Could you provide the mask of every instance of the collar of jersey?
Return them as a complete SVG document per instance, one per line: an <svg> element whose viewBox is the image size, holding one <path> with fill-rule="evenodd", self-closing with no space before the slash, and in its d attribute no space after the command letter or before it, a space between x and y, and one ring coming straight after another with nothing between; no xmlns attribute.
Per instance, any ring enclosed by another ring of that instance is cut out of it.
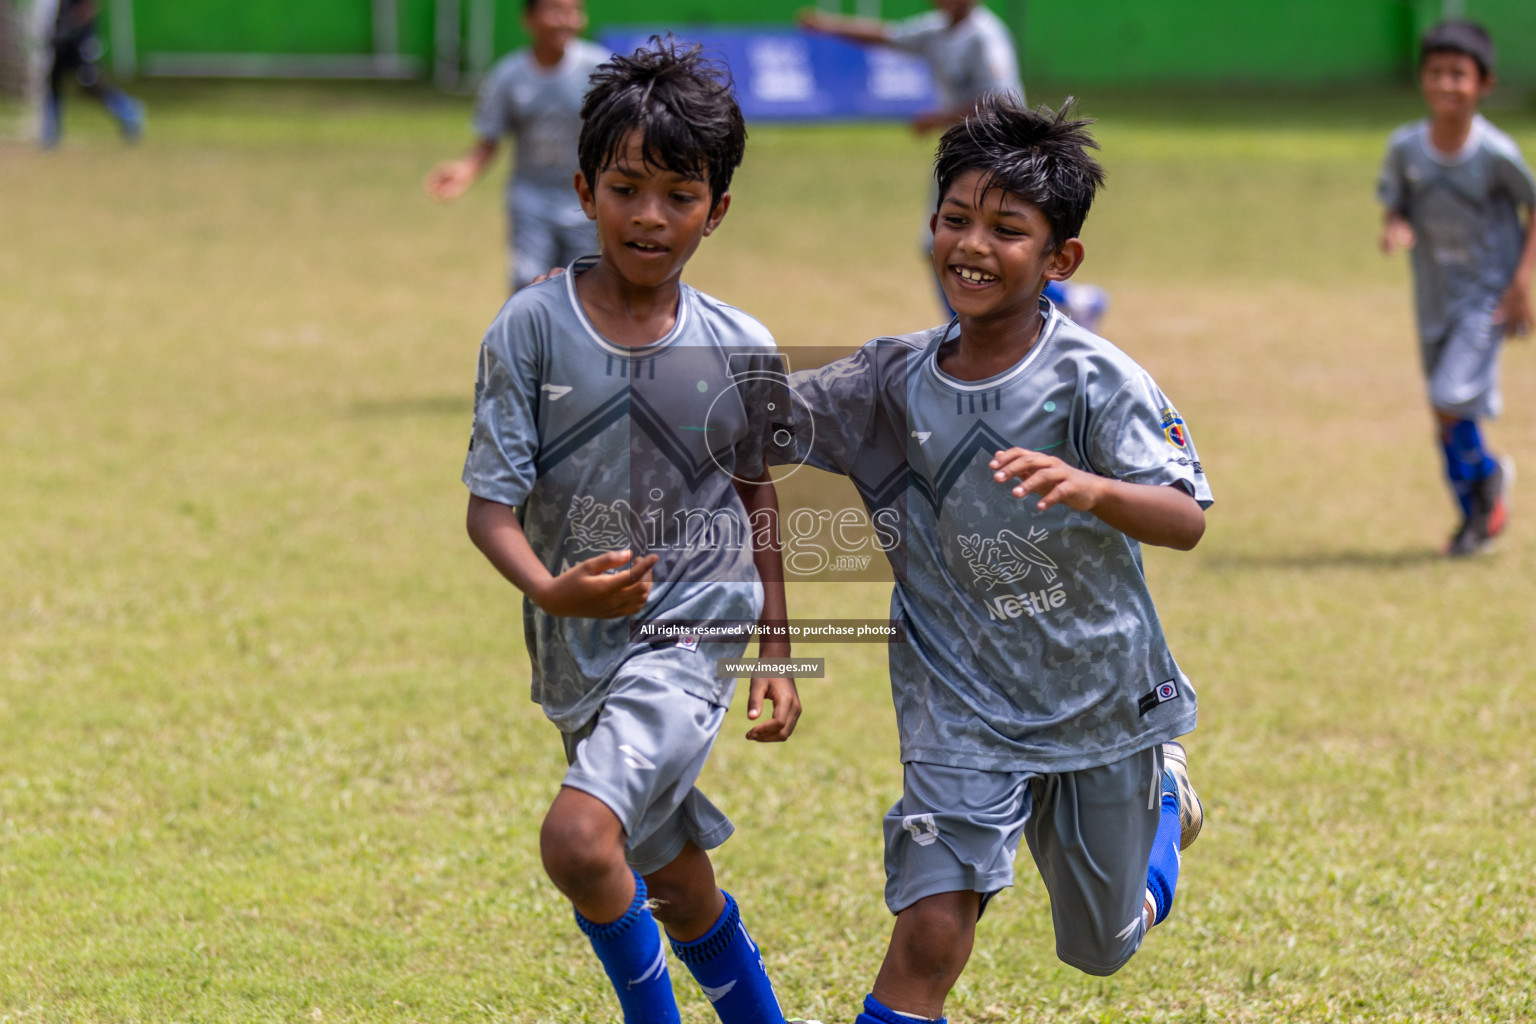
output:
<svg viewBox="0 0 1536 1024"><path fill-rule="evenodd" d="M691 304L688 297L689 286L680 283L677 317L673 329L661 338L649 345L633 347L618 345L607 339L598 331L588 318L577 296L575 284L577 276L594 266L601 256L582 256L572 262L564 275L568 298L577 319L589 337L599 348L612 355L623 358L639 358L649 356L671 345L681 336L687 325Z"/></svg>
<svg viewBox="0 0 1536 1024"><path fill-rule="evenodd" d="M954 391L969 393L989 391L1009 383L1026 373L1049 341L1060 321L1060 314L1049 300L1041 298L1041 307L1044 318L1037 341L1025 355L1012 366L997 375L974 382L960 380L942 371L937 365L937 353L943 343L956 335L959 330L958 318L953 319L950 323L929 346L924 362L927 369L940 384Z"/></svg>
<svg viewBox="0 0 1536 1024"><path fill-rule="evenodd" d="M1481 114L1475 114L1467 139L1460 150L1453 154L1446 154L1436 148L1430 138L1430 125L1428 119L1421 122L1419 135L1422 147L1429 159L1442 166L1456 166L1471 158L1483 141L1484 131L1487 123Z"/></svg>

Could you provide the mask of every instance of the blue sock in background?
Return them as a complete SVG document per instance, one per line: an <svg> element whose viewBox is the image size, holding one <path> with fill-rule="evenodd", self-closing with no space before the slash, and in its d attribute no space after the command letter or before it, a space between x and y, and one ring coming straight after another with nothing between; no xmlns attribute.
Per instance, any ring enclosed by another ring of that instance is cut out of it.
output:
<svg viewBox="0 0 1536 1024"><path fill-rule="evenodd" d="M1177 788L1171 776L1164 772L1159 823L1152 848L1147 875L1147 886L1153 895L1156 908L1154 924L1164 921L1172 908L1180 865L1179 843L1181 834Z"/></svg>
<svg viewBox="0 0 1536 1024"><path fill-rule="evenodd" d="M726 905L719 918L702 937L688 942L671 941L673 951L688 968L713 1006L723 1024L783 1024L784 1018L759 952L742 923L737 903L729 893L723 893Z"/></svg>
<svg viewBox="0 0 1536 1024"><path fill-rule="evenodd" d="M643 879L636 874L634 899L624 915L611 923L595 924L576 912L576 923L588 937L617 994L626 1024L678 1024L679 1016L656 923L646 904L647 890Z"/></svg>
<svg viewBox="0 0 1536 1024"><path fill-rule="evenodd" d="M1471 515L1474 485L1494 472L1498 465L1485 448L1476 420L1460 420L1451 426L1442 443L1446 464L1447 476L1465 515Z"/></svg>
<svg viewBox="0 0 1536 1024"><path fill-rule="evenodd" d="M936 1024L947 1024L947 1018L916 1018L898 1013L887 1007L870 994L865 997L863 1012L855 1019L855 1024L913 1024L913 1020L929 1020Z"/></svg>

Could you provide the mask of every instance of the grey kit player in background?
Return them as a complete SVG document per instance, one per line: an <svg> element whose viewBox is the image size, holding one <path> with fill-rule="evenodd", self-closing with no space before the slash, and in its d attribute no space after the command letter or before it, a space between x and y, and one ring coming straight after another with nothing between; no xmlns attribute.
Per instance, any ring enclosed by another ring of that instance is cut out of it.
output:
<svg viewBox="0 0 1536 1024"><path fill-rule="evenodd" d="M597 230L581 208L575 192L580 111L592 72L610 56L606 50L578 38L588 22L582 0L526 0L524 18L531 45L500 60L486 78L478 93L473 122L476 142L463 157L438 164L423 181L427 193L440 200L453 200L470 188L493 160L501 138L514 141L513 167L507 186L509 289L516 292L552 266L565 266L577 257L597 253Z"/></svg>

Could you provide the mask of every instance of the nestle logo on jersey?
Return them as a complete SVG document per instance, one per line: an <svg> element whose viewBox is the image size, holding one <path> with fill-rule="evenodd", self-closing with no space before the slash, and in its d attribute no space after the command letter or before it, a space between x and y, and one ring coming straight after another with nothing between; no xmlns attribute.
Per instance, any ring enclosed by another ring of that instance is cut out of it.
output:
<svg viewBox="0 0 1536 1024"><path fill-rule="evenodd" d="M1066 603L1067 597L1063 583L1057 582L1052 586L1020 595L999 595L984 602L991 619L995 621L1016 619L1024 615L1033 616L1060 608Z"/></svg>

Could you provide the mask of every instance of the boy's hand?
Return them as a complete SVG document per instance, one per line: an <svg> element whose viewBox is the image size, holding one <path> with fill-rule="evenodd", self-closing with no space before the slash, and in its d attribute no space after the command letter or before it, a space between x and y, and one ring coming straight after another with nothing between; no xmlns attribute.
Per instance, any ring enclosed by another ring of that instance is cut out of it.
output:
<svg viewBox="0 0 1536 1024"><path fill-rule="evenodd" d="M1041 495L1036 507L1042 511L1060 503L1080 511L1092 511L1105 491L1106 479L1070 466L1058 458L1018 448L997 452L989 464L998 483L1016 477L1020 482L1011 489L1015 496L1021 498L1030 493Z"/></svg>
<svg viewBox="0 0 1536 1024"><path fill-rule="evenodd" d="M455 199L464 194L475 181L477 176L476 168L468 160L449 160L440 164L427 174L423 181L423 189L435 199L446 201Z"/></svg>
<svg viewBox="0 0 1536 1024"><path fill-rule="evenodd" d="M601 554L585 560L553 578L535 594L530 595L545 613L554 616L590 618L619 618L637 614L646 603L653 584L651 570L659 557L653 554L636 559L625 570L613 572L631 561L633 553L629 549Z"/></svg>
<svg viewBox="0 0 1536 1024"><path fill-rule="evenodd" d="M746 739L759 742L782 742L788 739L793 732L802 710L794 680L783 677L753 677L750 685L748 705L748 719L755 720L760 718L765 698L772 705L773 709L769 719L756 725L747 732Z"/></svg>
<svg viewBox="0 0 1536 1024"><path fill-rule="evenodd" d="M797 25L806 30L814 32L819 31L825 31L827 27L827 19L825 14L815 7L807 7L800 10L796 13L795 18Z"/></svg>
<svg viewBox="0 0 1536 1024"><path fill-rule="evenodd" d="M533 278L530 284L538 284L559 276L565 273L565 267L554 267L548 271Z"/></svg>
<svg viewBox="0 0 1536 1024"><path fill-rule="evenodd" d="M1516 282L1507 289L1492 316L1493 323L1502 324L1505 336L1524 336L1531 330L1536 314L1534 314L1529 287Z"/></svg>
<svg viewBox="0 0 1536 1024"><path fill-rule="evenodd" d="M1415 244L1415 235L1410 222L1399 214L1388 214L1384 222L1379 244L1383 254L1390 256L1398 251L1412 248Z"/></svg>

